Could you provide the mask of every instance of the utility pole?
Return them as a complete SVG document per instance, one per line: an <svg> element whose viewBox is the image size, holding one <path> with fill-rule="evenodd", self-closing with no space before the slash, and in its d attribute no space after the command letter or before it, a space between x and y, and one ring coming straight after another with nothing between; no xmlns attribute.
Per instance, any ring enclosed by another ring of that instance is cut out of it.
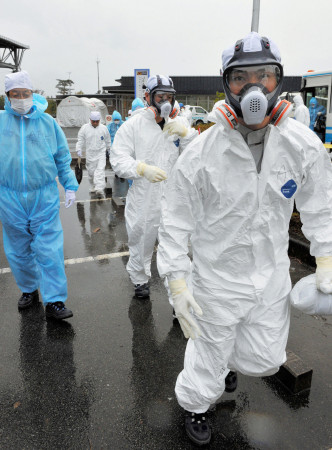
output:
<svg viewBox="0 0 332 450"><path fill-rule="evenodd" d="M252 18L251 31L257 32L258 34L259 22L260 4L260 0L253 0L253 7Z"/></svg>
<svg viewBox="0 0 332 450"><path fill-rule="evenodd" d="M100 89L99 78L99 67L100 59L99 61L98 56L96 61L97 65L97 69L98 83L98 94L100 93Z"/></svg>

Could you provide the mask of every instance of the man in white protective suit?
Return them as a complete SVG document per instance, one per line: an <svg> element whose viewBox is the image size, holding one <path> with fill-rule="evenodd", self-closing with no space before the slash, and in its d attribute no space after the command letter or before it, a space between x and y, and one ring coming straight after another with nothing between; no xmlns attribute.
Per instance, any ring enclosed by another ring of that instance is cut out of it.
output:
<svg viewBox="0 0 332 450"><path fill-rule="evenodd" d="M320 140L309 128L287 116L292 106L286 101L278 101L283 78L283 69L278 49L272 41L253 32L222 53L223 81L227 102L216 109L216 124L198 137L186 148L174 167L162 200L162 221L160 227L157 261L160 275L167 278L173 298L175 311L185 336L189 339L185 353L184 368L177 378L175 391L179 403L185 410L185 425L187 434L194 443L202 445L210 441L211 431L204 413L220 398L224 391L234 391L237 384L236 372L257 377L273 375L286 360L285 350L288 337L290 318L289 294L291 290L288 251L288 230L295 200L302 219L304 235L311 241L311 254L317 257L317 288L332 293L332 173L330 159ZM192 292L188 289L185 279L192 270ZM188 256L188 239L192 246L192 263Z"/></svg>
<svg viewBox="0 0 332 450"><path fill-rule="evenodd" d="M294 114L294 119L305 125L309 127L310 123L310 117L309 110L304 104L303 100L302 95L298 94L294 97L294 103L295 107Z"/></svg>
<svg viewBox="0 0 332 450"><path fill-rule="evenodd" d="M120 177L134 180L126 197L125 216L130 257L126 267L131 280L135 287L135 296L141 300L150 296L149 280L151 273L151 261L160 223L160 203L161 195L171 170L181 151L196 135L197 131L187 128L181 121L168 119L173 109L175 100L175 90L171 78L161 75L156 75L149 78L147 82L145 97L149 107L138 114L133 116L121 126L115 137L110 154L110 162L116 174Z"/></svg>
<svg viewBox="0 0 332 450"><path fill-rule="evenodd" d="M106 126L100 123L101 116L98 111L92 111L90 114L90 119L89 123L83 125L79 131L78 136L78 140L76 146L76 151L79 157L82 157L82 153L85 148L86 152L86 166L88 173L90 187L89 190L90 193L96 193L97 198L104 199L105 197L105 177L106 155L111 146L111 138L108 130Z"/></svg>

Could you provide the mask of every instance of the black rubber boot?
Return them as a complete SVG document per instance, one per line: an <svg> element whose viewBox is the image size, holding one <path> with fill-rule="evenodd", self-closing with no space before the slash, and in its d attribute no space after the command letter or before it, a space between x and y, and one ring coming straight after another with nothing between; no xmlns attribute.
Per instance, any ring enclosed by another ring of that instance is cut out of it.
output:
<svg viewBox="0 0 332 450"><path fill-rule="evenodd" d="M201 414L185 411L185 426L186 432L191 441L198 445L204 445L209 443L211 439L211 429L206 418L206 413L201 413Z"/></svg>
<svg viewBox="0 0 332 450"><path fill-rule="evenodd" d="M66 319L72 317L73 315L72 311L66 308L63 302L59 301L57 302L51 303L47 303L45 309L45 314L47 318L52 318L58 320Z"/></svg>
<svg viewBox="0 0 332 450"><path fill-rule="evenodd" d="M237 373L235 372L230 371L226 377L225 380L225 391L229 393L233 392L236 390L237 386Z"/></svg>
<svg viewBox="0 0 332 450"><path fill-rule="evenodd" d="M135 297L139 299L142 299L149 298L150 294L150 290L148 282L144 284L140 285L139 284L135 285Z"/></svg>
<svg viewBox="0 0 332 450"><path fill-rule="evenodd" d="M19 298L18 303L18 309L21 310L28 308L39 301L39 297L38 290L36 290L30 293L22 293L22 296Z"/></svg>

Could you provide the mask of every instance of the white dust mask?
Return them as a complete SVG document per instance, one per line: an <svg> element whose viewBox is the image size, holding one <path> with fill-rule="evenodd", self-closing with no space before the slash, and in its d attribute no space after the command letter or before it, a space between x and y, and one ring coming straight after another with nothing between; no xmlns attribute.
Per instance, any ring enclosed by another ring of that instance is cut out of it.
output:
<svg viewBox="0 0 332 450"><path fill-rule="evenodd" d="M32 107L33 105L33 97L31 96L25 99L20 99L10 98L11 108L16 112L23 115L28 113Z"/></svg>

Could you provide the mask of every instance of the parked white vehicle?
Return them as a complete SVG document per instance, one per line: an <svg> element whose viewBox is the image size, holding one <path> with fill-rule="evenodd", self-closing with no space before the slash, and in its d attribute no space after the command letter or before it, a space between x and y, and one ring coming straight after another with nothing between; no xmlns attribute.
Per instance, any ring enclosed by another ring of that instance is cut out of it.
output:
<svg viewBox="0 0 332 450"><path fill-rule="evenodd" d="M319 104L325 107L326 111L326 122L325 124L326 128L323 137L325 144L331 144L332 142L332 70L328 70L324 71L309 71L302 76L302 88L301 90L304 94L304 102L308 108L311 97L316 97Z"/></svg>
<svg viewBox="0 0 332 450"><path fill-rule="evenodd" d="M192 114L192 125L198 125L204 123L208 123L208 112L203 108L199 106L189 106L189 108Z"/></svg>

